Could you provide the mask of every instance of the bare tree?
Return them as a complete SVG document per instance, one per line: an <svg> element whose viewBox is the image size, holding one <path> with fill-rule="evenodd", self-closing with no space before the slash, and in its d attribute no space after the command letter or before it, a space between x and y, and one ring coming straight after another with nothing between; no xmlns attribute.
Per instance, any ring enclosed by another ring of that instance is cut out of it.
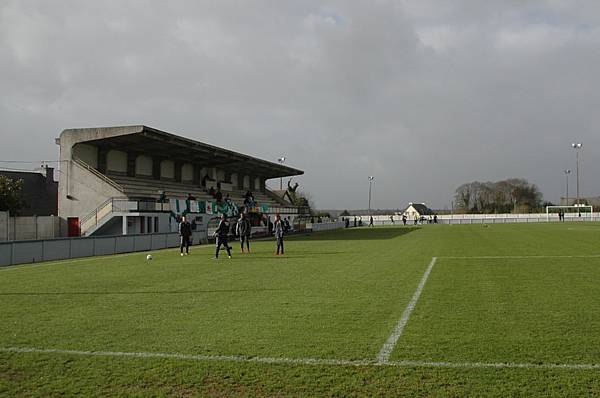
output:
<svg viewBox="0 0 600 398"><path fill-rule="evenodd" d="M528 212L541 209L542 195L537 186L521 178L512 178L496 182L480 182L476 181L464 184L460 186L456 189L455 198L458 208L466 212L481 213L498 213L522 211Z"/></svg>

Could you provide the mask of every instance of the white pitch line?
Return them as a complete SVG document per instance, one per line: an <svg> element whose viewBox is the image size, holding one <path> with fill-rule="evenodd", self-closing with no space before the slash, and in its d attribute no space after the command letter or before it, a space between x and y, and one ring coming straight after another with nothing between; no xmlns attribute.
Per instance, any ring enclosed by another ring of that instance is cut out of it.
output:
<svg viewBox="0 0 600 398"><path fill-rule="evenodd" d="M0 348L0 352L27 353L64 354L70 355L87 356L123 357L146 358L157 358L202 361L239 362L256 363L279 364L320 365L357 366L373 365L374 361L364 360L352 360L330 359L308 358L265 357L247 356L209 355L201 355L170 353L133 352L93 351L88 351L57 349L44 349L25 347L7 347L5 348Z"/></svg>
<svg viewBox="0 0 600 398"><path fill-rule="evenodd" d="M265 357L214 355L200 355L169 353L135 352L89 351L57 349L44 349L24 347L0 347L0 352L17 353L30 353L72 355L92 357L114 357L170 359L198 361L277 364L322 366L381 366L404 367L427 367L450 368L466 368L470 369L489 368L501 369L505 368L528 369L554 369L577 370L600 370L600 364L552 364L516 363L454 362L413 361L409 360L380 362L371 360L352 360L308 358Z"/></svg>
<svg viewBox="0 0 600 398"><path fill-rule="evenodd" d="M415 307L430 274L436 262L437 257L433 257L420 282L411 300L404 311L399 321L395 327L392 333L382 347L377 357L377 362L384 363L388 362L389 358L399 339L402 334L411 314Z"/></svg>
<svg viewBox="0 0 600 398"><path fill-rule="evenodd" d="M520 255L510 255L508 256L440 256L440 258L447 259L520 259L543 258L600 258L600 255Z"/></svg>
<svg viewBox="0 0 600 398"><path fill-rule="evenodd" d="M579 370L600 370L600 364L565 364L549 363L545 364L527 363L497 362L499 363L473 362L452 362L442 361L438 362L430 361L418 361L402 360L400 361L389 361L381 365L384 365L406 367L430 367L453 368L462 368L477 369L481 368L512 369L556 369Z"/></svg>

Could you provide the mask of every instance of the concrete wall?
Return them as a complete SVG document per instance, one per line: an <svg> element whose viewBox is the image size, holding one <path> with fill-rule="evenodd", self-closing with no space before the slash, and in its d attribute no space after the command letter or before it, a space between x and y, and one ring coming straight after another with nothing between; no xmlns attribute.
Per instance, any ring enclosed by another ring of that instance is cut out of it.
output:
<svg viewBox="0 0 600 398"><path fill-rule="evenodd" d="M75 258L97 256L133 252L157 250L179 246L179 237L177 233L119 236L71 238L44 240L0 242L0 267L5 266ZM195 232L193 236L193 242L206 242L206 232Z"/></svg>
<svg viewBox="0 0 600 398"><path fill-rule="evenodd" d="M177 223L172 219L168 213L156 213L143 216L128 216L127 234L140 234L141 228L141 217L143 217L146 224L145 234L154 233L162 233L177 232ZM96 236L104 236L121 235L123 230L123 224L122 216L117 216L101 227L98 231L93 234ZM147 230L147 217L152 217L152 227L151 232ZM158 219L158 231L155 230L155 219Z"/></svg>
<svg viewBox="0 0 600 398"><path fill-rule="evenodd" d="M5 241L9 240L9 232L10 228L9 217L9 213L7 212L0 212L0 241Z"/></svg>
<svg viewBox="0 0 600 398"><path fill-rule="evenodd" d="M107 154L107 170L116 172L125 173L127 172L127 153L122 151L114 150L110 150Z"/></svg>
<svg viewBox="0 0 600 398"><path fill-rule="evenodd" d="M79 145L84 148L85 142L135 133L143 131L143 126L125 126L106 129L97 128L75 129L67 129L62 132L57 142L60 148L59 199L59 216L64 218L71 217L82 217L88 214L109 198L123 196L122 192L72 161L73 158L81 157L77 156ZM90 159L83 160L92 167L97 167L97 152L94 160Z"/></svg>
<svg viewBox="0 0 600 398"><path fill-rule="evenodd" d="M104 180L96 176L95 174L76 163L71 161L66 163L64 167L68 169L68 178L67 171L60 173L59 194L59 216L66 219L68 217L80 217L80 219L93 211L110 198L123 196L123 193Z"/></svg>
<svg viewBox="0 0 600 398"><path fill-rule="evenodd" d="M193 165L189 163L185 163L182 167L181 172L181 178L183 182L191 182L193 181L194 173L194 167Z"/></svg>
<svg viewBox="0 0 600 398"><path fill-rule="evenodd" d="M165 160L161 161L161 172L160 174L161 178L172 179L176 178L175 177L175 166L174 161L170 160Z"/></svg>
<svg viewBox="0 0 600 398"><path fill-rule="evenodd" d="M136 166L135 173L136 175L147 176L152 176L152 174L153 162L151 156L141 155L136 158Z"/></svg>
<svg viewBox="0 0 600 398"><path fill-rule="evenodd" d="M77 144L73 149L73 153L75 157L80 159L92 167L97 168L98 166L98 147L86 144Z"/></svg>
<svg viewBox="0 0 600 398"><path fill-rule="evenodd" d="M0 212L0 241L17 240L24 240L47 239L57 238L61 236L61 226L60 219L56 216L36 216L14 217L10 217L7 212Z"/></svg>

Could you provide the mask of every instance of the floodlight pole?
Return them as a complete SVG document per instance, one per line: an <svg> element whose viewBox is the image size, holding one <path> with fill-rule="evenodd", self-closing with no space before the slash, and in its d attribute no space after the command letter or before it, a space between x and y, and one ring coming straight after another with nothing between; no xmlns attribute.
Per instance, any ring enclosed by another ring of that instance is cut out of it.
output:
<svg viewBox="0 0 600 398"><path fill-rule="evenodd" d="M371 214L371 201L372 185L374 178L374 176L370 176L368 177L369 181L369 194L368 207L368 211L369 217Z"/></svg>
<svg viewBox="0 0 600 398"><path fill-rule="evenodd" d="M579 151L582 147L582 143L572 143L572 148L574 148L576 152L576 193L577 197L576 201L578 208L580 204L580 196L579 185L580 181L579 172L580 168L579 161Z"/></svg>
<svg viewBox="0 0 600 398"><path fill-rule="evenodd" d="M277 159L280 164L283 165L284 161L285 163L286 158L287 157L283 156ZM282 180L283 182L283 177L280 177L280 191L283 190L283 185Z"/></svg>
<svg viewBox="0 0 600 398"><path fill-rule="evenodd" d="M569 169L565 169L564 171L566 178L566 206L569 206L569 185L568 181L569 175L571 172L571 170Z"/></svg>

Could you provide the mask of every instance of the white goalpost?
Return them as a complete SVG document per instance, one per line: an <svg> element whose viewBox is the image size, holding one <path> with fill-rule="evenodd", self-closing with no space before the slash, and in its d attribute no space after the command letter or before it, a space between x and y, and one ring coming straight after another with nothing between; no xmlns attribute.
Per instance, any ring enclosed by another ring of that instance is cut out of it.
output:
<svg viewBox="0 0 600 398"><path fill-rule="evenodd" d="M546 211L547 221L550 221L550 216L555 217L560 220L561 216L563 221L568 220L574 221L581 220L592 220L593 206L589 205L582 205L560 206L546 206Z"/></svg>

